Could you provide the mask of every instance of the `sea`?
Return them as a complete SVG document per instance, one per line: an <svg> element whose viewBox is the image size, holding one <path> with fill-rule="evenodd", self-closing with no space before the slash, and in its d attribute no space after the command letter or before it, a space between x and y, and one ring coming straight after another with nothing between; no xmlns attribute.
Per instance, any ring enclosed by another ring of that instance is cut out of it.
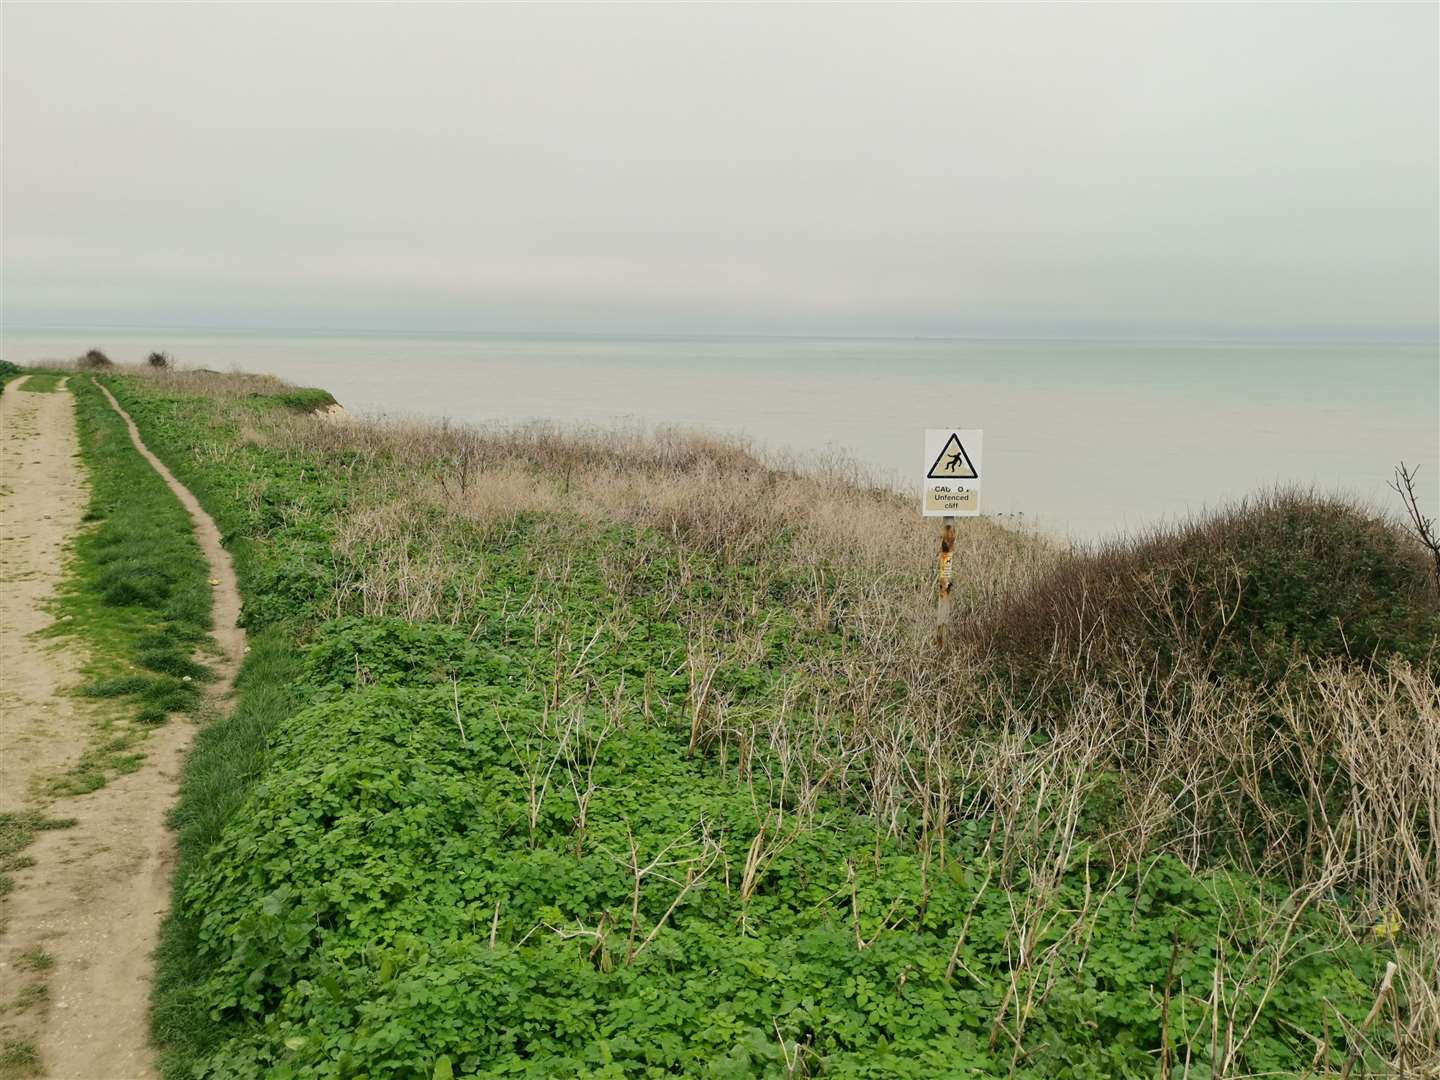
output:
<svg viewBox="0 0 1440 1080"><path fill-rule="evenodd" d="M118 362L137 363L153 350L171 352L179 366L274 374L292 383L327 388L351 413L492 425L547 421L566 426L676 427L742 437L776 460L814 462L839 455L860 465L875 481L917 494L926 467L923 438L926 428L983 428L982 511L1063 540L1091 544L1179 521L1277 484L1296 484L1356 498L1378 510L1399 513L1401 503L1388 486L1399 461L1418 468L1422 506L1440 518L1440 346L1429 344L691 337L494 336L462 333L275 331L117 327L11 327L0 332L0 357L18 363L70 358L97 346Z"/></svg>

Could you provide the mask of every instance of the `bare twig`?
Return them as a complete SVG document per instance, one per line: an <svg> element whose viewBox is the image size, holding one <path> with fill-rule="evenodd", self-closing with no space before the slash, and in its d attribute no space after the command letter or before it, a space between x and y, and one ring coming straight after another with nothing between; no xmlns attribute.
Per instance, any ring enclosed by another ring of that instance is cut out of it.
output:
<svg viewBox="0 0 1440 1080"><path fill-rule="evenodd" d="M1415 490L1415 481L1419 468L1408 468L1403 461L1395 468L1395 479L1389 485L1400 497L1410 519L1406 529L1429 550L1433 560L1433 568L1436 587L1440 591L1440 538L1435 531L1435 520L1422 512Z"/></svg>

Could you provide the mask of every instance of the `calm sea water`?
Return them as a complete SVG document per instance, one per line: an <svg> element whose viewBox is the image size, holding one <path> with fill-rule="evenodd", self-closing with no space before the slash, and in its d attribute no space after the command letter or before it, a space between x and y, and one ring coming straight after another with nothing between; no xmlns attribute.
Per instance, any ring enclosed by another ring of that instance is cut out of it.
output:
<svg viewBox="0 0 1440 1080"><path fill-rule="evenodd" d="M476 422L546 419L567 423L673 425L746 435L767 449L805 454L839 449L866 464L885 482L918 485L923 428L953 426L985 428L984 495L987 512L1023 515L1038 528L1090 540L1199 511L1276 482L1298 482L1398 509L1386 485L1398 460L1418 465L1429 510L1440 515L1440 350L1434 345L1235 344L896 340L513 338L455 335L328 334L9 327L0 340L0 356L21 363L70 356L97 345L119 361L138 362L152 349L171 351L182 365L273 373L290 381L327 388L354 413L441 417Z"/></svg>

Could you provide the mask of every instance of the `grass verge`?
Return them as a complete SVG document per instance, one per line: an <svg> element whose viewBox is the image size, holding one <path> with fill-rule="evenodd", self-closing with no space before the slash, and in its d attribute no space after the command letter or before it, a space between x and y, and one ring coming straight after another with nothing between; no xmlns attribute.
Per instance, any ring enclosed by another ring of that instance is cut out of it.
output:
<svg viewBox="0 0 1440 1080"><path fill-rule="evenodd" d="M20 388L23 392L44 393L55 392L59 387L60 382L65 376L61 373L44 371L32 372Z"/></svg>
<svg viewBox="0 0 1440 1080"><path fill-rule="evenodd" d="M91 495L84 521L88 524L75 541L69 575L57 605L53 636L82 636L89 652L79 693L89 699L114 701L126 707L100 714L95 741L52 787L53 795L76 795L97 789L111 776L134 770L143 762L143 728L161 723L172 714L194 711L210 671L191 657L207 644L211 601L207 566L187 514L161 478L137 452L120 417L110 408L89 377L72 376L80 451L90 481Z"/></svg>

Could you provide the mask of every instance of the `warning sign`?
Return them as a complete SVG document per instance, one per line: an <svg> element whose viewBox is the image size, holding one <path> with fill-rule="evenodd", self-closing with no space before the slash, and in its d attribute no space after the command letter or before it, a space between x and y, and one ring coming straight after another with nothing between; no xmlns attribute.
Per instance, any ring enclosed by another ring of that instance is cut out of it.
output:
<svg viewBox="0 0 1440 1080"><path fill-rule="evenodd" d="M952 432L940 453L933 462L927 474L927 479L978 479L978 473L971 462L957 432Z"/></svg>
<svg viewBox="0 0 1440 1080"><path fill-rule="evenodd" d="M983 431L979 429L930 429L925 432L924 473L922 483L922 515L927 516L975 516L980 513L981 469Z"/></svg>

